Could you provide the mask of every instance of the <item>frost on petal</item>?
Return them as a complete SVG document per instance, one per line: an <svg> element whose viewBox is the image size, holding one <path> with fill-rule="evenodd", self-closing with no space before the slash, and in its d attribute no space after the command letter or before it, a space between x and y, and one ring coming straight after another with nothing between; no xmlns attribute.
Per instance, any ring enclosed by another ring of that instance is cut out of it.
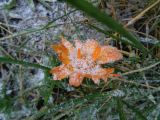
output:
<svg viewBox="0 0 160 120"><path fill-rule="evenodd" d="M94 80L94 83L98 84L100 79L101 79L105 78L106 74L106 70L102 68L98 68L100 69L95 70L93 74L92 72L92 76L91 74L92 78L93 82Z"/></svg>
<svg viewBox="0 0 160 120"><path fill-rule="evenodd" d="M96 54L95 57L97 54L95 50L96 48L97 50L99 46L100 46L98 42L92 39L90 40L89 38L84 45L83 48L83 50L87 55L91 55L93 58L94 55L93 54ZM99 50L98 49L98 51L99 51ZM95 52L96 53L94 53L94 52Z"/></svg>
<svg viewBox="0 0 160 120"><path fill-rule="evenodd" d="M99 84L100 80L99 75L98 77L94 76L93 75L92 79L95 84Z"/></svg>
<svg viewBox="0 0 160 120"><path fill-rule="evenodd" d="M66 65L63 64L63 65L56 67L51 69L50 72L51 73L53 74L53 79L56 80L60 80L65 78L71 74L71 72Z"/></svg>
<svg viewBox="0 0 160 120"><path fill-rule="evenodd" d="M110 76L111 76L114 71L114 68L100 68L95 71L94 72L91 76L91 77L95 84L98 84L100 80L101 79L105 80Z"/></svg>
<svg viewBox="0 0 160 120"><path fill-rule="evenodd" d="M102 48L101 46L101 50L98 60L97 58L97 62L100 64L103 64L112 62L122 59L122 55L118 49L114 47L110 46L103 46Z"/></svg>
<svg viewBox="0 0 160 120"><path fill-rule="evenodd" d="M76 56L75 57L79 59L82 59L83 55L84 54L82 50L83 44L80 40L75 40L75 46L76 50L75 48Z"/></svg>
<svg viewBox="0 0 160 120"><path fill-rule="evenodd" d="M82 49L83 45L83 43L79 40L75 40L75 45L76 49L80 49L78 48Z"/></svg>
<svg viewBox="0 0 160 120"><path fill-rule="evenodd" d="M62 36L61 37L61 41L62 43L69 51L70 52L74 49L73 45Z"/></svg>
<svg viewBox="0 0 160 120"><path fill-rule="evenodd" d="M60 61L61 61L65 64L69 64L70 63L69 56L69 52L67 48L62 44L57 44L59 45L52 45L52 48L58 53L58 57Z"/></svg>
<svg viewBox="0 0 160 120"><path fill-rule="evenodd" d="M102 79L106 78L107 74L107 73L106 69L104 69L100 67L98 67L94 68L94 70L89 74L85 74L85 77L90 78L92 79L95 84L99 84L100 80L101 79Z"/></svg>
<svg viewBox="0 0 160 120"><path fill-rule="evenodd" d="M71 86L75 86L76 87L80 86L82 82L84 77L83 76L82 74L78 73L74 72L76 73L71 74L70 76L69 83Z"/></svg>

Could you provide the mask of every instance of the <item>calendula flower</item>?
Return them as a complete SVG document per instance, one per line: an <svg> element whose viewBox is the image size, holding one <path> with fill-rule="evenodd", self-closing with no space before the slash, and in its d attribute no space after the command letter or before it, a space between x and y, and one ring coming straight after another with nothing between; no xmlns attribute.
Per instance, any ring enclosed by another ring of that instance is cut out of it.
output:
<svg viewBox="0 0 160 120"><path fill-rule="evenodd" d="M62 62L62 65L52 68L50 72L51 73L53 74L53 80L61 80L67 77L69 77L69 83L72 87L73 86L77 87L81 85L84 78L84 77L91 78L95 84L98 84L101 78L102 79L106 81L109 76L115 76L118 74L113 74L114 70L114 68L102 68L101 65L102 64L113 62L118 60L122 59L122 55L117 48L110 46L101 46L97 41L93 39L89 39L84 43L79 40L75 40L75 45L72 44L64 38L62 37L61 41L59 44L55 45L52 46L54 50L58 55L59 60Z"/></svg>

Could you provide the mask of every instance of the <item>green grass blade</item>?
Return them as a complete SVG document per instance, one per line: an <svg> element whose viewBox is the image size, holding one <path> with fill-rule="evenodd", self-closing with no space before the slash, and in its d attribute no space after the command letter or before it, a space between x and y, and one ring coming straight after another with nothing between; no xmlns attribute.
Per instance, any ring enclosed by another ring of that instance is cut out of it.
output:
<svg viewBox="0 0 160 120"><path fill-rule="evenodd" d="M97 8L95 7L90 3L85 0L67 0L67 2L79 9L83 11L89 15L90 16L94 18L98 21L109 27L110 29L114 30L114 31L119 33L123 36L127 38L129 40L140 50L145 54L147 53L147 49L137 40L138 39L126 30L123 28L124 27L112 18L107 15L106 13L102 12Z"/></svg>
<svg viewBox="0 0 160 120"><path fill-rule="evenodd" d="M119 116L120 120L127 120L125 114L123 110L123 105L121 101L122 100L118 100L121 98L117 98L117 107L119 114Z"/></svg>
<svg viewBox="0 0 160 120"><path fill-rule="evenodd" d="M115 39L117 39L119 38L115 36L107 31L104 30L92 24L88 24L89 26L89 27L93 28L98 31L107 35Z"/></svg>
<svg viewBox="0 0 160 120"><path fill-rule="evenodd" d="M123 103L130 109L134 112L135 112L137 116L139 119L140 120L147 120L147 119L138 109L131 105L126 102L127 101L122 100L122 104Z"/></svg>
<svg viewBox="0 0 160 120"><path fill-rule="evenodd" d="M0 63L8 63L17 64L29 67L32 67L44 70L48 70L49 72L50 68L37 64L32 63L19 60L7 58L8 57L0 57Z"/></svg>
<svg viewBox="0 0 160 120"><path fill-rule="evenodd" d="M114 39L118 39L122 41L123 43L130 44L130 45L135 47L135 46L132 42L128 41L125 40L116 36L115 36L107 31L104 30L92 24L87 24L92 28L93 28L99 32L100 32L113 38Z"/></svg>

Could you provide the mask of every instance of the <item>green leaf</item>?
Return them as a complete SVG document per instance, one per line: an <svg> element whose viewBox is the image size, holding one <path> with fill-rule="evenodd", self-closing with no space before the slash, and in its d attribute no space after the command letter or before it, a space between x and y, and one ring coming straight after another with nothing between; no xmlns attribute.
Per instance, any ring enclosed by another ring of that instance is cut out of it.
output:
<svg viewBox="0 0 160 120"><path fill-rule="evenodd" d="M7 58L8 57L0 57L0 63L8 63L17 64L29 67L32 67L40 69L49 71L50 69L50 68L37 64L27 62L19 60Z"/></svg>
<svg viewBox="0 0 160 120"><path fill-rule="evenodd" d="M125 29L123 28L124 27L112 18L110 17L105 13L101 11L97 8L92 5L92 4L85 0L65 0L72 5L88 14L90 16L94 18L98 21L107 26L111 29L115 31L116 32L120 33L121 35L125 37L133 43L136 47L137 48L145 54L147 53L147 49L137 40L137 38L130 33Z"/></svg>

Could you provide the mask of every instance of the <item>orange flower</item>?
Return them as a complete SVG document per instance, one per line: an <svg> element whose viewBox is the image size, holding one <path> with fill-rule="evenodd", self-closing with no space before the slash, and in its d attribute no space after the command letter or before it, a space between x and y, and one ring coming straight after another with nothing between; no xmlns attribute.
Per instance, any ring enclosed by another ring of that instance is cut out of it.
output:
<svg viewBox="0 0 160 120"><path fill-rule="evenodd" d="M52 68L50 72L51 73L53 74L53 79L56 80L61 80L69 76L69 84L76 87L80 86L85 76L86 77L91 78L95 84L98 84L100 80L100 79L107 80L108 77L111 76L117 76L117 74L111 74L114 72L114 68L102 68L100 64L103 64L112 62L122 59L122 55L117 48L110 46L100 46L100 44L96 41L93 39L89 39L84 43L78 40L75 40L75 44L74 46L68 41L62 37L61 43L52 46L55 51L57 52L59 60L62 61L62 65Z"/></svg>

